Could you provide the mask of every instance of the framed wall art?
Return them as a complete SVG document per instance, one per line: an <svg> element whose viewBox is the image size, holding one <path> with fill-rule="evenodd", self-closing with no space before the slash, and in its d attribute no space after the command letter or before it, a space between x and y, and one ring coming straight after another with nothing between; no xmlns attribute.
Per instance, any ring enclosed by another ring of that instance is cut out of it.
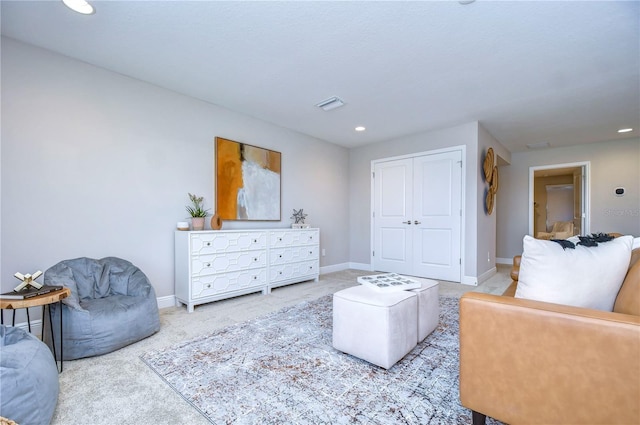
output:
<svg viewBox="0 0 640 425"><path fill-rule="evenodd" d="M216 199L217 213L221 220L236 220L277 221L281 220L281 153L274 151L218 137L215 138L216 187Z"/></svg>

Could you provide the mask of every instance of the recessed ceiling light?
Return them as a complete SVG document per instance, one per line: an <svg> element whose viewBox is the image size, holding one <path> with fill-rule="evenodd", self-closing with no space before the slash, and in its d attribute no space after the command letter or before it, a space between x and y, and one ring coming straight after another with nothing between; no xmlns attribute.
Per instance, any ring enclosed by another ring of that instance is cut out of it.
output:
<svg viewBox="0 0 640 425"><path fill-rule="evenodd" d="M625 133L633 131L633 129L631 128L622 128L624 129L620 129L619 128L618 133Z"/></svg>
<svg viewBox="0 0 640 425"><path fill-rule="evenodd" d="M361 132L366 130L367 129L363 126L357 126L359 127L355 127L355 131Z"/></svg>
<svg viewBox="0 0 640 425"><path fill-rule="evenodd" d="M87 15L92 14L96 11L87 1L83 0L62 0L65 5L71 9L79 13Z"/></svg>

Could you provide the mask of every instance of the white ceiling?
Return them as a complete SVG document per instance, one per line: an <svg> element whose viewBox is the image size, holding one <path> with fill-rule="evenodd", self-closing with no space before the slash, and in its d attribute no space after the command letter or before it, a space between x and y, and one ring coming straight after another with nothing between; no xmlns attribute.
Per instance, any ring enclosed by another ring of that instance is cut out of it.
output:
<svg viewBox="0 0 640 425"><path fill-rule="evenodd" d="M70 11L59 1L1 1L2 35L44 48L347 147L353 147L477 120L512 152L527 150L525 145L549 142L553 147L639 136L640 130L640 1L477 1L465 6L456 1L391 2L345 1L252 2L182 1L94 1L96 13L87 17ZM345 100L345 107L326 112L313 105L335 94ZM618 128L633 127L635 131L619 136ZM357 125L367 126L365 133L354 132Z"/></svg>

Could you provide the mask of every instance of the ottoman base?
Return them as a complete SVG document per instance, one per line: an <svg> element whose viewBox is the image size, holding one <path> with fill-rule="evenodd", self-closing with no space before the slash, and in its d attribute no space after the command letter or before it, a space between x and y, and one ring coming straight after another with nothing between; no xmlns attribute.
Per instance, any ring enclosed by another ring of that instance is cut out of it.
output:
<svg viewBox="0 0 640 425"><path fill-rule="evenodd" d="M389 293L378 293L366 287L360 285L334 293L333 299L333 347L338 350L362 359L386 369L390 368L414 348L418 341L418 297L416 293L409 291L404 291Z"/></svg>

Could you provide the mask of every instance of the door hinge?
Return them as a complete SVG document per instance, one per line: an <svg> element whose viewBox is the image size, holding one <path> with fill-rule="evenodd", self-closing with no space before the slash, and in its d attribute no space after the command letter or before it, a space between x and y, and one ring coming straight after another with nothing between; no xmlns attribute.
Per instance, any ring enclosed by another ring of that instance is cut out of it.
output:
<svg viewBox="0 0 640 425"><path fill-rule="evenodd" d="M372 251L372 256L375 257L375 251Z"/></svg>
<svg viewBox="0 0 640 425"><path fill-rule="evenodd" d="M461 168L462 168L462 160L458 161L457 161Z"/></svg>
<svg viewBox="0 0 640 425"><path fill-rule="evenodd" d="M459 258L459 263L461 266L461 258Z"/></svg>
<svg viewBox="0 0 640 425"><path fill-rule="evenodd" d="M375 172L372 172L372 178L375 178Z"/></svg>
<svg viewBox="0 0 640 425"><path fill-rule="evenodd" d="M374 219L375 217L375 211L373 211L372 216Z"/></svg>

